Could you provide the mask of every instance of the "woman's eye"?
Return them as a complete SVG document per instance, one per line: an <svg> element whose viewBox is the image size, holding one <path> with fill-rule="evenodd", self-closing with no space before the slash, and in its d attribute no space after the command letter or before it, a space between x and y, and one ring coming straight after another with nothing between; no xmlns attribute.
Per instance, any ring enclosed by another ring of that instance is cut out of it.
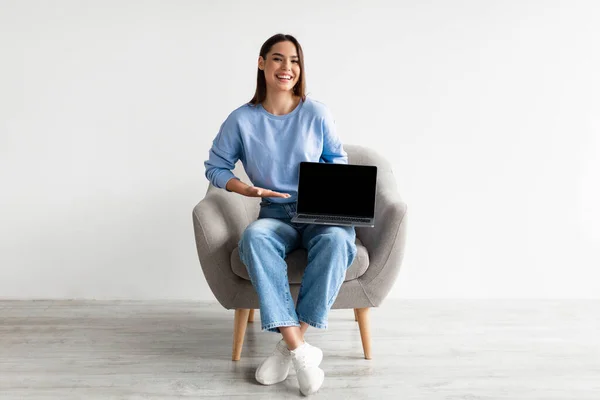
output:
<svg viewBox="0 0 600 400"><path fill-rule="evenodd" d="M298 61L296 60L294 60L291 62L298 63Z"/></svg>

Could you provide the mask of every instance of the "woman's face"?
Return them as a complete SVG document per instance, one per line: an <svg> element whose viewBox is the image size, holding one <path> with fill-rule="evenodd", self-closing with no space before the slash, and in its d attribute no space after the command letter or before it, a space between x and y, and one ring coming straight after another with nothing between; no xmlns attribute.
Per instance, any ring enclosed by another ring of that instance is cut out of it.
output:
<svg viewBox="0 0 600 400"><path fill-rule="evenodd" d="M258 68L264 71L267 87L272 90L283 91L290 91L298 81L301 73L296 48L292 42L287 41L277 43L273 46L266 56L266 60L260 55Z"/></svg>

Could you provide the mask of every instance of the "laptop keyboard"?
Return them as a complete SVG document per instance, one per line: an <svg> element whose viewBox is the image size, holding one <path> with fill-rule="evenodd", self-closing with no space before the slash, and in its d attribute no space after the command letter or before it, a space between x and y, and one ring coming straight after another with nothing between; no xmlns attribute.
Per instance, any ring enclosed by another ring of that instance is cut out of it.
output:
<svg viewBox="0 0 600 400"><path fill-rule="evenodd" d="M369 223L370 219L351 217L340 217L318 216L313 216L309 215L299 214L297 218L311 219L323 221L339 221L358 222L362 222Z"/></svg>

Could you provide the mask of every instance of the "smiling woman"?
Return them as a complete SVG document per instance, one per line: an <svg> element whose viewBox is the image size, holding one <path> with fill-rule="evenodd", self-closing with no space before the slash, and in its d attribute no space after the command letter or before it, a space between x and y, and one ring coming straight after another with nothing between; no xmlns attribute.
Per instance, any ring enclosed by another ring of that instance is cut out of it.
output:
<svg viewBox="0 0 600 400"><path fill-rule="evenodd" d="M277 34L268 39L260 49L258 63L256 93L249 103L254 105L261 104L273 114L284 114L292 110L275 110L275 104L280 103L281 97L290 97L290 91L293 98L292 109L300 100L304 101L306 97L305 91L304 60L302 47L294 37L290 35Z"/></svg>
<svg viewBox="0 0 600 400"><path fill-rule="evenodd" d="M341 287L348 269L356 257L356 235L354 226L344 226L291 223L290 210L295 210L297 195L299 166L302 161L348 164L348 157L336 132L334 120L328 108L322 103L306 97L305 91L304 60L302 47L292 35L276 34L262 45L258 59L257 82L255 94L251 101L234 110L223 123L209 152L209 159L205 161L206 177L214 186L249 197L262 197L258 219L247 226L238 244L239 254L259 298L262 330L281 334L284 338L278 342L273 353L260 364L255 373L257 382L268 385L286 380L291 364L295 367L301 393L310 394L318 391L324 380L324 372L319 366L323 356L322 351L304 341L304 334L309 326L326 330L328 313ZM301 246L305 248L310 256L302 280L296 306L291 294L287 273L286 254ZM237 160L241 160L252 186L240 181L232 172Z"/></svg>

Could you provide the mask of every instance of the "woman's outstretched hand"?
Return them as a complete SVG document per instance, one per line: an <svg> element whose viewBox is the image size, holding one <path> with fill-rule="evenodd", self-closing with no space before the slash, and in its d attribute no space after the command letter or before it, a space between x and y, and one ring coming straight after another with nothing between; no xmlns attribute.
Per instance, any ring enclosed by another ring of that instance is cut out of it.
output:
<svg viewBox="0 0 600 400"><path fill-rule="evenodd" d="M254 186L250 186L235 177L231 178L233 179L229 179L226 185L226 189L233 192L249 197L275 197L288 198L292 195L285 193L281 193L259 187Z"/></svg>
<svg viewBox="0 0 600 400"><path fill-rule="evenodd" d="M275 197L288 198L292 196L286 193L282 193L259 187L253 186L248 186L248 188L244 191L243 195L250 197Z"/></svg>

